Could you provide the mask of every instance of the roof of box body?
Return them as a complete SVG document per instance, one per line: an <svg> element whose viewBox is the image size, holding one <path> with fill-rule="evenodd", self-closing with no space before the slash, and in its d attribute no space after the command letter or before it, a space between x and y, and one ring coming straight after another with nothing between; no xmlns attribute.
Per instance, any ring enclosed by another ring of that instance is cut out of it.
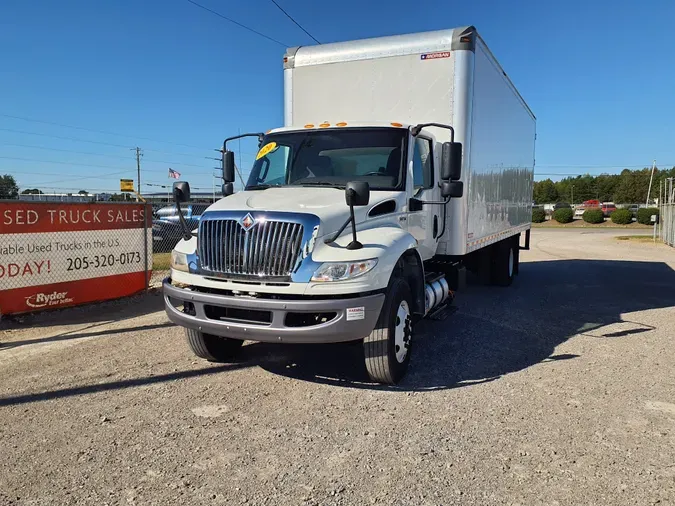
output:
<svg viewBox="0 0 675 506"><path fill-rule="evenodd" d="M373 38L311 46L305 46L289 48L284 57L284 68L369 59L391 56L466 49L473 50L475 46L476 30L472 25L451 29Z"/></svg>

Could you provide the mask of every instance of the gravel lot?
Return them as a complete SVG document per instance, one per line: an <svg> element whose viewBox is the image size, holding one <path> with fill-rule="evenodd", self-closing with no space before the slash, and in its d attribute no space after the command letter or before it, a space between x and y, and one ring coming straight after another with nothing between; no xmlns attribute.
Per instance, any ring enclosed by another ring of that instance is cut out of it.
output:
<svg viewBox="0 0 675 506"><path fill-rule="evenodd" d="M367 384L356 346L247 345L240 363L215 365L192 358L180 330L167 322L158 295L5 322L0 337L0 505L115 504L343 504L432 505L675 504L675 250L664 246L616 241L622 230L536 230L532 233L533 249L522 254L521 274L512 287L503 289L473 284L457 297L457 311L443 322L423 322L417 329L410 373L398 389Z"/></svg>

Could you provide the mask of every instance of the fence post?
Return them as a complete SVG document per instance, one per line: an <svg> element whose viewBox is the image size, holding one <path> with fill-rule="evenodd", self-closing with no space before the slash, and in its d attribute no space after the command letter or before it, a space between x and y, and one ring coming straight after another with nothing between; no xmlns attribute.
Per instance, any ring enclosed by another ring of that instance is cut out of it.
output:
<svg viewBox="0 0 675 506"><path fill-rule="evenodd" d="M145 204L144 221L143 233L144 235L143 241L144 247L144 265L145 287L145 291L147 292L149 288L148 262L148 220L149 218L148 213L149 204Z"/></svg>

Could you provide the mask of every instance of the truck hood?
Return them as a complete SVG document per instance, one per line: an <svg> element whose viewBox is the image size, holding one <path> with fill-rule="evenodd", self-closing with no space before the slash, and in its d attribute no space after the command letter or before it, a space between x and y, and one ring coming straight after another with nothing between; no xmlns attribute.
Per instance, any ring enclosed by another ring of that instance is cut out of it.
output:
<svg viewBox="0 0 675 506"><path fill-rule="evenodd" d="M319 188L292 187L288 188L270 188L265 190L245 191L239 192L222 199L208 208L206 212L217 211L235 211L250 212L257 211L306 213L315 215L320 219L321 225L319 235L324 235L336 231L345 221L349 215L349 209L346 204L344 190L333 188ZM357 224L365 221L368 211L378 203L400 197L401 192L389 191L371 191L369 205L355 208L355 216Z"/></svg>

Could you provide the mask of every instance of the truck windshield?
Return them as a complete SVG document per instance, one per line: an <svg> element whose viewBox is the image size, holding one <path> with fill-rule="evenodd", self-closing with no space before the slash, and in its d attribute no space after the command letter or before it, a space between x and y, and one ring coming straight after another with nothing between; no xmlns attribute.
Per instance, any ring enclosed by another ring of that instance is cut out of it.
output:
<svg viewBox="0 0 675 506"><path fill-rule="evenodd" d="M367 181L374 190L395 190L403 188L402 152L404 152L407 130L396 128L355 128L276 133L265 136L246 185L247 190L263 189L273 186L329 186L342 187L351 181Z"/></svg>

